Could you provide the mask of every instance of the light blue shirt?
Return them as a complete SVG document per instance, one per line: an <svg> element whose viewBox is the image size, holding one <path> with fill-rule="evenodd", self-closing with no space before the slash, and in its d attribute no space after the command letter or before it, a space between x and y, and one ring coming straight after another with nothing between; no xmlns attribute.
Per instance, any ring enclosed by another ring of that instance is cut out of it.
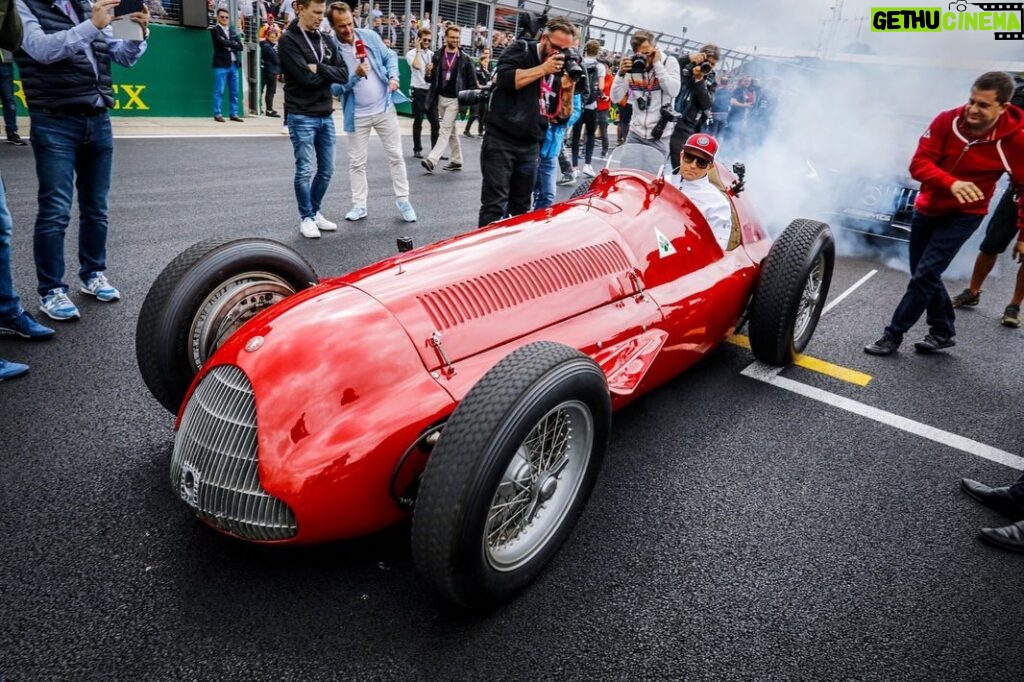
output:
<svg viewBox="0 0 1024 682"><path fill-rule="evenodd" d="M98 65L91 43L98 36L102 34L109 46L111 58L121 66L132 67L146 50L147 41L131 41L114 38L112 30L109 26L101 31L92 23L90 15L72 28L48 34L44 32L37 19L23 0L16 0L17 10L22 22L24 35L21 48L34 60L42 64L51 64L70 57L79 52L84 52L98 77ZM53 4L67 14L64 0L58 0ZM102 97L97 96L96 106L103 106ZM68 17L75 22L77 17L73 13Z"/></svg>
<svg viewBox="0 0 1024 682"><path fill-rule="evenodd" d="M399 79L399 71L397 54L385 46L379 35L374 31L356 28L356 37L363 40L372 69L371 77L379 78L386 86L391 78ZM332 84L332 94L341 101L344 120L344 131L355 132L355 114L356 106L354 88L360 79L352 68L347 84ZM410 101L400 90L394 90L385 101L385 112L389 109L391 104L398 104ZM340 44L336 37L331 35L336 49L340 51Z"/></svg>

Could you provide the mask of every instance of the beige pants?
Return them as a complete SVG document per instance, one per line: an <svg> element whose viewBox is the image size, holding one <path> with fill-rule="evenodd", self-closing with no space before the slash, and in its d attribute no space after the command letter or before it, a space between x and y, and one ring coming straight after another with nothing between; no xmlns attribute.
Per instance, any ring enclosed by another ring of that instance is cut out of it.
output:
<svg viewBox="0 0 1024 682"><path fill-rule="evenodd" d="M461 148L456 123L460 105L457 98L438 96L438 115L440 122L440 129L437 143L431 151L427 158L436 166L440 161L446 146L450 151L450 163L462 165Z"/></svg>
<svg viewBox="0 0 1024 682"><path fill-rule="evenodd" d="M348 135L349 141L350 179L353 206L366 207L368 191L366 171L368 144L371 130L375 130L382 143L389 162L394 194L398 200L407 200L409 196L409 186L404 159L402 155L399 126L396 112L393 106L378 115L355 117L355 132Z"/></svg>

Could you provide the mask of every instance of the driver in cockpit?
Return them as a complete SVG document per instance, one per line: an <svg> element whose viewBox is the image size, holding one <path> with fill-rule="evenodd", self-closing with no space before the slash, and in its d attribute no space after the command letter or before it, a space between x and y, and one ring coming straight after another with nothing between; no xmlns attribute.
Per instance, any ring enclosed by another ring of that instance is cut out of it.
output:
<svg viewBox="0 0 1024 682"><path fill-rule="evenodd" d="M729 201L721 190L712 184L708 176L713 166L718 149L718 141L713 137L703 133L695 133L687 139L682 149L680 161L680 188L701 212L709 223L716 239L724 251L727 247L732 229L732 215Z"/></svg>

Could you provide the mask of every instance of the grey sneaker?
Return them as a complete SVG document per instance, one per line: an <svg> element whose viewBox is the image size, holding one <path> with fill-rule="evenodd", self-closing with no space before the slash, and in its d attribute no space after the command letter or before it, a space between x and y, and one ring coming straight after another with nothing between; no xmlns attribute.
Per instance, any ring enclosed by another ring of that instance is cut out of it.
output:
<svg viewBox="0 0 1024 682"><path fill-rule="evenodd" d="M105 302L115 301L120 299L120 292L110 284L102 272L96 272L86 280L80 288L81 292L94 296L100 301Z"/></svg>
<svg viewBox="0 0 1024 682"><path fill-rule="evenodd" d="M70 300L65 289L61 288L56 288L51 290L44 296L40 298L40 310L52 319L60 321L76 320L80 318L80 313L76 306Z"/></svg>
<svg viewBox="0 0 1024 682"><path fill-rule="evenodd" d="M981 291L975 294L969 288L965 288L963 291L952 298L952 306L955 308L976 306L979 304Z"/></svg>

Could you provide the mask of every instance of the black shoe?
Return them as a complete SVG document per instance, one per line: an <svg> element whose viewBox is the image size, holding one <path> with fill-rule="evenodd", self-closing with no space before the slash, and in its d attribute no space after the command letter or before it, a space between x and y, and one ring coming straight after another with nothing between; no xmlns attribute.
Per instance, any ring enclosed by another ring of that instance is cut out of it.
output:
<svg viewBox="0 0 1024 682"><path fill-rule="evenodd" d="M898 349L900 342L887 335L885 335L877 341L864 347L864 352L872 355L881 356L887 356L892 354Z"/></svg>
<svg viewBox="0 0 1024 682"><path fill-rule="evenodd" d="M9 144L17 146L25 146L29 144L16 133L9 133L6 138L8 143Z"/></svg>
<svg viewBox="0 0 1024 682"><path fill-rule="evenodd" d="M951 299L952 307L957 308L963 307L976 306L979 304L981 290L977 293L973 293L969 288L965 288L962 292L958 294Z"/></svg>
<svg viewBox="0 0 1024 682"><path fill-rule="evenodd" d="M982 539L1000 548L1018 552L1024 552L1024 521L1019 521L1011 525L999 528L982 528L980 534Z"/></svg>
<svg viewBox="0 0 1024 682"><path fill-rule="evenodd" d="M224 123L225 122L225 118L221 115L217 115L213 117L215 121L220 123Z"/></svg>
<svg viewBox="0 0 1024 682"><path fill-rule="evenodd" d="M428 159L423 159L421 164L425 170L429 173L434 174L434 166L433 162Z"/></svg>
<svg viewBox="0 0 1024 682"><path fill-rule="evenodd" d="M1024 507L1021 507L1009 492L1009 487L994 488L970 479L961 479L961 490L987 507L1001 514L1012 521L1024 520Z"/></svg>
<svg viewBox="0 0 1024 682"><path fill-rule="evenodd" d="M464 131L463 135L468 138L472 138L476 137L468 130L465 130L467 131Z"/></svg>
<svg viewBox="0 0 1024 682"><path fill-rule="evenodd" d="M928 333L923 340L914 344L916 351L920 353L929 353L940 350L950 348L956 345L952 338L941 338Z"/></svg>
<svg viewBox="0 0 1024 682"><path fill-rule="evenodd" d="M414 151L413 156L413 157L418 159L422 159L424 158L421 152L422 151Z"/></svg>
<svg viewBox="0 0 1024 682"><path fill-rule="evenodd" d="M458 171L462 170L462 164L454 163L451 162L443 167L443 170L450 171Z"/></svg>
<svg viewBox="0 0 1024 682"><path fill-rule="evenodd" d="M231 116L230 119L233 123L234 122L244 123L244 119L238 116Z"/></svg>
<svg viewBox="0 0 1024 682"><path fill-rule="evenodd" d="M280 118L280 114L274 110L270 110L266 112L266 116L276 118Z"/></svg>

